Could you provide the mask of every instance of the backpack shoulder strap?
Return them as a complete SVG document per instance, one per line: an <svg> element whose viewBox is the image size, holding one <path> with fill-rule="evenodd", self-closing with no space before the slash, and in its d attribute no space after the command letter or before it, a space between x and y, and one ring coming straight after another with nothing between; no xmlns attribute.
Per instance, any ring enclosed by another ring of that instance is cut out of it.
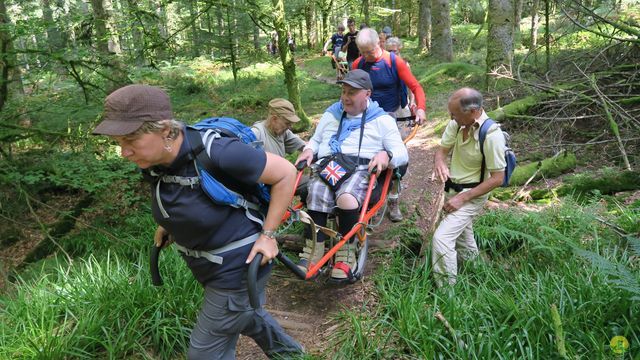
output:
<svg viewBox="0 0 640 360"><path fill-rule="evenodd" d="M484 182L484 177L486 169L486 163L484 151L484 144L488 130L495 123L491 118L487 118L483 123L479 130L479 144L482 157L481 172L480 183Z"/></svg>
<svg viewBox="0 0 640 360"><path fill-rule="evenodd" d="M407 99L406 84L400 79L399 74L397 68L396 54L394 52L390 52L391 67L391 71L393 76L396 81L397 85L397 92L399 97L400 105L403 109L407 104Z"/></svg>
<svg viewBox="0 0 640 360"><path fill-rule="evenodd" d="M216 173L213 162L207 153L203 143L202 138L199 131L191 127L187 126L185 132L186 138L191 149L191 152L197 161L199 163L212 175Z"/></svg>

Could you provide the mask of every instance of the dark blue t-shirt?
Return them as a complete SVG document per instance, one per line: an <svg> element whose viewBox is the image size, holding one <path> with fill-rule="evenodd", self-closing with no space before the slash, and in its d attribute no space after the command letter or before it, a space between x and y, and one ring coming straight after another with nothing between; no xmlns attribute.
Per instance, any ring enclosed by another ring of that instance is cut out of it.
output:
<svg viewBox="0 0 640 360"><path fill-rule="evenodd" d="M331 38L332 46L333 51L335 56L337 56L339 52L343 45L343 36L338 33L334 33Z"/></svg>
<svg viewBox="0 0 640 360"><path fill-rule="evenodd" d="M152 187L152 210L154 219L172 235L177 243L187 248L197 250L213 250L261 231L261 226L247 218L244 210L225 205L215 205L199 186L191 187L172 183L160 182L160 194L162 205L170 217L165 219L159 210L156 194L155 183ZM216 171L214 177L228 188L244 195L257 182L266 165L266 154L234 138L221 138L213 140L209 152ZM204 285L224 289L238 289L246 286L245 282L247 266L245 262L253 243L220 255L224 258L223 264L215 264L203 258L194 258L182 255L197 280ZM168 167L157 167L153 170L169 175L188 176L197 176L189 145L185 137L176 160ZM268 271L269 266L261 267L261 276Z"/></svg>

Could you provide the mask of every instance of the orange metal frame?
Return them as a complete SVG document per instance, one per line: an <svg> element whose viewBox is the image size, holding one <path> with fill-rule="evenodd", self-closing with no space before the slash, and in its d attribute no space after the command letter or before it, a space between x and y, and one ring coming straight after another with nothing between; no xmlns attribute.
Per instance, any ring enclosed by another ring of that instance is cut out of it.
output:
<svg viewBox="0 0 640 360"><path fill-rule="evenodd" d="M368 206L374 186L377 181L377 177L375 173L371 174L366 195L359 218L359 222L346 234L342 236L338 242L324 255L320 261L312 266L306 274L305 281L315 276L318 272L335 254L350 238L357 234L360 242L364 241L366 237L366 233L364 227L385 202L392 176L392 170L388 168L385 172L385 177L383 185L382 192L378 201L372 208L368 209ZM405 144L413 138L417 132L419 126L416 125L404 141ZM297 188L304 172L303 170L298 173L294 189ZM301 202L292 207L292 210L299 210L304 206ZM291 211L287 211L284 215L282 221L286 221L291 215Z"/></svg>

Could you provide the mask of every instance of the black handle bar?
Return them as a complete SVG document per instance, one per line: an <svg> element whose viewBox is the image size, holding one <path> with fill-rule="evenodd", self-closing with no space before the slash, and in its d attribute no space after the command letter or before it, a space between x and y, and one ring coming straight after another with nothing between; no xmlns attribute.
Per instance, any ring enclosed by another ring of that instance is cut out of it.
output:
<svg viewBox="0 0 640 360"><path fill-rule="evenodd" d="M260 307L260 303L258 287L258 281L257 277L261 262L263 258L263 254L257 253L249 266L247 277L247 287L250 304L252 308L257 309ZM280 261L300 278L304 280L306 277L306 273L302 270L282 252L278 252L277 259Z"/></svg>
<svg viewBox="0 0 640 360"><path fill-rule="evenodd" d="M168 236L164 236L162 239L162 243L159 247L154 244L152 247L150 257L150 271L152 279L152 284L155 286L163 286L163 281L160 274L159 269L158 260L159 262L159 255L162 248L168 239Z"/></svg>
<svg viewBox="0 0 640 360"><path fill-rule="evenodd" d="M257 280L258 271L263 257L263 253L257 253L253 259L249 266L247 277L247 285L248 293L250 304L253 309L257 309L260 307L260 303L258 287Z"/></svg>
<svg viewBox="0 0 640 360"><path fill-rule="evenodd" d="M302 171L303 169L307 167L307 161L305 160L306 161L302 161L295 165L295 166L298 171Z"/></svg>

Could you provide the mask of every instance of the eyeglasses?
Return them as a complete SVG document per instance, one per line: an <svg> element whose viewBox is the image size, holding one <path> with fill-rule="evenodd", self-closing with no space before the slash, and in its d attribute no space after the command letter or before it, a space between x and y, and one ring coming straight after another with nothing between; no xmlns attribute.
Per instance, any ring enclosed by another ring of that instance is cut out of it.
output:
<svg viewBox="0 0 640 360"><path fill-rule="evenodd" d="M387 50L390 52L396 53L398 50Z"/></svg>

